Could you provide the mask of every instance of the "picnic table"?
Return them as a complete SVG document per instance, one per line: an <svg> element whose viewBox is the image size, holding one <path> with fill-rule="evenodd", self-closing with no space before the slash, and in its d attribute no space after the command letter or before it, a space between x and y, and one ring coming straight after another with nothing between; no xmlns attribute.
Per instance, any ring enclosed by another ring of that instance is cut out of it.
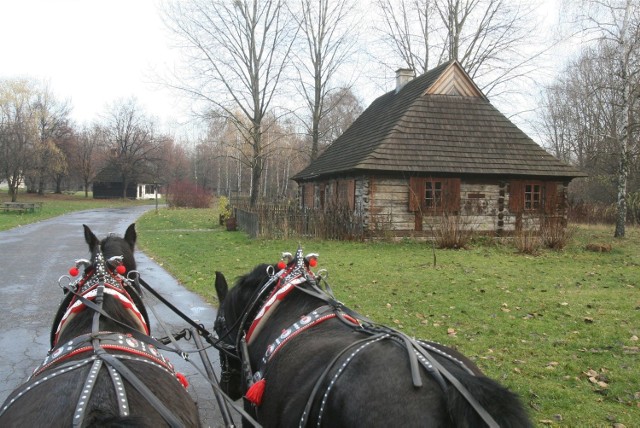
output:
<svg viewBox="0 0 640 428"><path fill-rule="evenodd" d="M4 212L12 211L13 212L34 212L42 208L42 202L3 202L0 207Z"/></svg>

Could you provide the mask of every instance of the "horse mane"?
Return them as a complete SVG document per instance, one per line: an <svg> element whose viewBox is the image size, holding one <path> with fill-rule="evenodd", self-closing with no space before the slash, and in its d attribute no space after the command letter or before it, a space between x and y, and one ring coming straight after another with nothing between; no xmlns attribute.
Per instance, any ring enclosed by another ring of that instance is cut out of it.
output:
<svg viewBox="0 0 640 428"><path fill-rule="evenodd" d="M250 300L254 294L266 280L268 276L267 272L268 264L259 264L251 272L237 277L233 289L232 287L233 292L227 294L225 301L225 306L232 311L232 315L234 319L242 317L245 306Z"/></svg>

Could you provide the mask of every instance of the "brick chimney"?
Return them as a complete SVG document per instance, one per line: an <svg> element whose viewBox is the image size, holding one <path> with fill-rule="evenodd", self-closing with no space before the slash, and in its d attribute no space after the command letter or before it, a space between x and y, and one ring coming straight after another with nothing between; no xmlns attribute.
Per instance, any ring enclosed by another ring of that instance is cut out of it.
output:
<svg viewBox="0 0 640 428"><path fill-rule="evenodd" d="M407 68L399 68L396 72L396 93L398 93L402 88L404 86L414 78L414 73L413 69Z"/></svg>

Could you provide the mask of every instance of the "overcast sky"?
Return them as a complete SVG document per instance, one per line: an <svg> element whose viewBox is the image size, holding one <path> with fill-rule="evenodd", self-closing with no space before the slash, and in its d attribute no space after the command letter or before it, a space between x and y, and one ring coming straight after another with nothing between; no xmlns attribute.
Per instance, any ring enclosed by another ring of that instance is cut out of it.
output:
<svg viewBox="0 0 640 428"><path fill-rule="evenodd" d="M182 122L186 118L188 105L176 94L158 84L157 73L164 74L172 68L173 59L179 55L172 47L170 35L161 20L159 8L161 0L0 0L0 78L15 77L30 77L48 82L53 93L60 99L69 99L73 107L72 117L79 123L99 120L110 104L135 96L148 115L156 117L161 124L169 124L171 130L178 130L174 118ZM538 10L541 15L553 19L559 0L545 0L546 6ZM391 75L390 84L395 84Z"/></svg>
<svg viewBox="0 0 640 428"><path fill-rule="evenodd" d="M107 106L119 100L135 96L147 113L164 122L176 109L176 99L169 91L153 83L158 81L154 73L170 67L174 55L168 33L161 20L158 9L158 0L0 0L0 78L13 77L30 77L48 82L55 95L61 99L70 99L73 106L72 118L81 123L95 120L106 111Z"/></svg>

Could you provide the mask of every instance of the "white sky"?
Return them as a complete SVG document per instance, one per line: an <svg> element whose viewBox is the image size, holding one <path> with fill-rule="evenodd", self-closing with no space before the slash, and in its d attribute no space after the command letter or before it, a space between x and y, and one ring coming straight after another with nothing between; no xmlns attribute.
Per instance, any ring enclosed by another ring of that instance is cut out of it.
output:
<svg viewBox="0 0 640 428"><path fill-rule="evenodd" d="M72 116L79 124L100 119L110 104L134 96L147 114L156 118L165 130L179 131L176 122L187 119L188 102L157 83L158 76L173 68L171 60L179 55L171 47L170 34L162 22L159 9L161 0L0 0L0 78L15 77L29 77L48 82L53 93L61 100L69 99L73 107ZM544 6L537 11L552 22L561 0L543 0ZM390 78L391 87L395 84Z"/></svg>
<svg viewBox="0 0 640 428"><path fill-rule="evenodd" d="M158 82L155 72L161 73L169 67L174 53L170 48L169 34L161 20L157 0L0 0L0 78L15 77L28 77L47 82L55 95L62 100L70 99L73 108L72 117L79 123L100 119L109 105L120 100L135 97L146 113L164 123L174 115L183 116L176 101L176 96L153 82Z"/></svg>

